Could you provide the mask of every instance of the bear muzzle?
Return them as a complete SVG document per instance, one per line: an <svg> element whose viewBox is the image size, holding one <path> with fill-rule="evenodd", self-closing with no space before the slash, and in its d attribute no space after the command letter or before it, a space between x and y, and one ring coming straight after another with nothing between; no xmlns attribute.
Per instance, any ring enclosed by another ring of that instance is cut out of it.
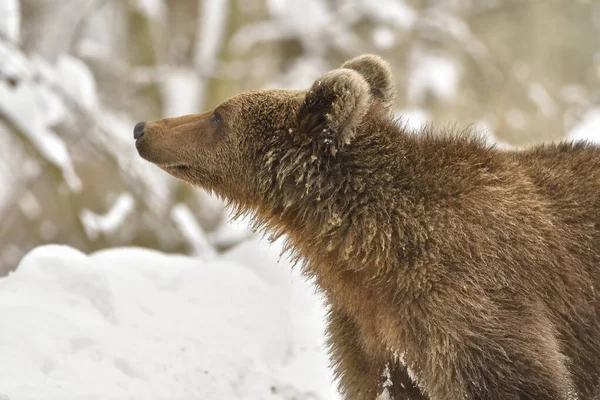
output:
<svg viewBox="0 0 600 400"><path fill-rule="evenodd" d="M193 157L203 151L210 143L213 136L210 118L211 112L200 114L195 114L153 121L140 122L135 125L133 132L136 148L140 156L146 160L153 163L162 168L170 168L188 166L194 161Z"/></svg>

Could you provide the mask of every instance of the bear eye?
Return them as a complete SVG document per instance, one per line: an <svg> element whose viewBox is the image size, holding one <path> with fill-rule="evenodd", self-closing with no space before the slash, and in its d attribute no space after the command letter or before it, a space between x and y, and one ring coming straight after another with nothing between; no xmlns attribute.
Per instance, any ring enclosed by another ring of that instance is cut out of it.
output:
<svg viewBox="0 0 600 400"><path fill-rule="evenodd" d="M211 117L211 123L215 126L219 125L222 121L222 117L221 116L218 112L214 111Z"/></svg>

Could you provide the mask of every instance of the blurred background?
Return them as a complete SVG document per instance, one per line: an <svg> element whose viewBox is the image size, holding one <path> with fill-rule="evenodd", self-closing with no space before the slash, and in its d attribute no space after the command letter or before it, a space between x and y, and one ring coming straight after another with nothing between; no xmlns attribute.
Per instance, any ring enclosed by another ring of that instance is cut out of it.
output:
<svg viewBox="0 0 600 400"><path fill-rule="evenodd" d="M393 64L398 90L396 112L416 128L423 124L475 126L489 133L501 146L521 146L568 137L575 138L595 129L600 134L600 0L33 0L0 0L0 275L16 267L24 253L43 243L65 243L87 252L106 247L134 245L190 254L225 250L251 235L243 223L227 224L228 214L220 201L175 180L138 157L133 144L132 127L136 122L204 111L239 91L266 87L305 88L322 73L361 53L377 53Z"/></svg>

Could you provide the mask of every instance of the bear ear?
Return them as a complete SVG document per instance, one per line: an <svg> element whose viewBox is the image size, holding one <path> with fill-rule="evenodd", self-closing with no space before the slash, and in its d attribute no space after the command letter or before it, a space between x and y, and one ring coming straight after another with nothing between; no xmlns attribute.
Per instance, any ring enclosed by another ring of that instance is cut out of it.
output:
<svg viewBox="0 0 600 400"><path fill-rule="evenodd" d="M347 61L343 64L341 68L350 69L360 73L369 85L372 96L383 103L387 106L391 106L395 97L395 88L393 74L390 65L380 57L376 55L368 54L370 55L362 55Z"/></svg>
<svg viewBox="0 0 600 400"><path fill-rule="evenodd" d="M344 145L349 143L368 108L371 98L369 86L363 77L355 71L347 69L337 69L327 73L316 81L306 95L298 113L298 126L299 132L308 136L311 141L316 140L318 144L328 148L333 156Z"/></svg>

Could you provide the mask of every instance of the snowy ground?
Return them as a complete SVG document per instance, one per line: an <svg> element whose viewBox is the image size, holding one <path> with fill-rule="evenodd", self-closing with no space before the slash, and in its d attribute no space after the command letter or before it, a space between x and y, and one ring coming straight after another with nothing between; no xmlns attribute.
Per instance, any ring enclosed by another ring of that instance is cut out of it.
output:
<svg viewBox="0 0 600 400"><path fill-rule="evenodd" d="M106 250L89 255L65 246L46 246L35 249L24 258L15 272L0 280L0 400L79 399L178 399L261 399L282 399L309 400L338 398L333 388L326 355L323 349L323 309L312 287L301 278L279 254L279 246L253 239L210 261L132 248Z"/></svg>

